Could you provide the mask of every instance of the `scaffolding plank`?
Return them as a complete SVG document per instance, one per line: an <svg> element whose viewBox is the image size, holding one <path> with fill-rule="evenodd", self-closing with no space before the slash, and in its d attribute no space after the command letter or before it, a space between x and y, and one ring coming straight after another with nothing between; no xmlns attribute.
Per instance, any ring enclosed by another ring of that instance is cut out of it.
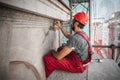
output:
<svg viewBox="0 0 120 80"><path fill-rule="evenodd" d="M86 80L87 78L87 70L86 70L82 73L73 73L64 71L56 70L50 75L50 77L46 80Z"/></svg>
<svg viewBox="0 0 120 80"><path fill-rule="evenodd" d="M91 62L89 65L88 70L84 71L86 72L80 73L74 73L68 72L57 70L54 71L47 80L120 80L120 69L114 61L110 59L103 59L102 62L97 63L99 62Z"/></svg>
<svg viewBox="0 0 120 80"><path fill-rule="evenodd" d="M98 63L99 62L91 62L88 69L88 80L120 80L120 69L117 64L116 64L114 60L108 59L103 59L103 61Z"/></svg>

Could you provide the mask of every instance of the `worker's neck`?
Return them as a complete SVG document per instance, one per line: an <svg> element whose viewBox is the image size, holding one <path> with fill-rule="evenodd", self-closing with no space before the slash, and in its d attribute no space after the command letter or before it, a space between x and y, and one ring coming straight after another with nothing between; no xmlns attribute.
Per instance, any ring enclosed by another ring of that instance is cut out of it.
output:
<svg viewBox="0 0 120 80"><path fill-rule="evenodd" d="M76 29L75 32L78 32L83 30L80 28Z"/></svg>

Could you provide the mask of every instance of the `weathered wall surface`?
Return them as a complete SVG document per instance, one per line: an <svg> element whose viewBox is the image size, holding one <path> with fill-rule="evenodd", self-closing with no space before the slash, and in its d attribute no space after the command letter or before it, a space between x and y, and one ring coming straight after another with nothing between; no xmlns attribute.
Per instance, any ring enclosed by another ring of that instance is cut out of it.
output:
<svg viewBox="0 0 120 80"><path fill-rule="evenodd" d="M0 80L6 80L7 79L8 71L9 67L8 69L9 61L8 51L9 47L8 43L9 37L8 38L9 34L10 27L9 29L10 25L11 24L5 23L4 23L0 21ZM1 11L0 10L0 12L1 12Z"/></svg>
<svg viewBox="0 0 120 80"><path fill-rule="evenodd" d="M59 45L59 36L58 31L53 31L49 29L53 22L53 20L51 19L46 18L34 15L31 15L31 14L18 11L1 7L0 8L2 14L0 16L0 21L2 25L0 26L1 34L0 36L2 36L1 39L1 57L6 60L4 61L3 62L4 65L8 64L6 62L7 59L9 59L9 62L14 61L25 61L30 63L34 65L41 74L42 77L44 73L44 67L42 59L44 54L46 53L51 49L56 49ZM9 50L6 49L9 47Z"/></svg>
<svg viewBox="0 0 120 80"><path fill-rule="evenodd" d="M61 3L59 6L58 1L57 4L59 7L54 5L55 0L53 3L49 2L49 0L28 0L30 1L24 0L0 0L2 6L0 6L0 80L45 80L45 74L43 60L43 56L51 49L57 49L59 45L59 32L60 31L51 29L50 26L53 26L53 22L55 18L56 19L64 20L68 19L68 10L62 10ZM6 5L3 4L7 4L7 8Z"/></svg>
<svg viewBox="0 0 120 80"><path fill-rule="evenodd" d="M57 19L61 20L65 21L63 20L68 20L70 14L70 10L68 9L64 6L57 0L28 0L30 1L26 0L0 0L1 3L4 3L11 6L13 8L19 9L25 11L32 13L33 13L44 16Z"/></svg>

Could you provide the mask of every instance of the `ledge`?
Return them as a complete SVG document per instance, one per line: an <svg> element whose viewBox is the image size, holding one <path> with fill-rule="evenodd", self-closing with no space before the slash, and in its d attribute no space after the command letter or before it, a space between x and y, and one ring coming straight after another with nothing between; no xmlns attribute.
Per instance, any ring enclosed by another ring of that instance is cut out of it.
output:
<svg viewBox="0 0 120 80"><path fill-rule="evenodd" d="M0 3L5 6L13 8L19 10L31 13L38 15L39 15L50 18L57 19L64 21L68 20L70 15L70 10L68 9L58 1L54 0L28 0L30 1L26 0L0 0Z"/></svg>

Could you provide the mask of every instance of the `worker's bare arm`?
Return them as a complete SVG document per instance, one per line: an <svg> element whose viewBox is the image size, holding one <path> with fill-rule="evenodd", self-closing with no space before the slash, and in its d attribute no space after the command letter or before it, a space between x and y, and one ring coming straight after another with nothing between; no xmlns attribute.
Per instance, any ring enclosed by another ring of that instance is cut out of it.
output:
<svg viewBox="0 0 120 80"><path fill-rule="evenodd" d="M66 46L64 47L63 48L60 52L58 52L55 54L52 55L58 60L60 60L69 54L72 50L72 49Z"/></svg>
<svg viewBox="0 0 120 80"><path fill-rule="evenodd" d="M60 21L55 20L55 24L62 32L66 38L70 38L71 36L71 34L66 31L65 31L60 22Z"/></svg>

